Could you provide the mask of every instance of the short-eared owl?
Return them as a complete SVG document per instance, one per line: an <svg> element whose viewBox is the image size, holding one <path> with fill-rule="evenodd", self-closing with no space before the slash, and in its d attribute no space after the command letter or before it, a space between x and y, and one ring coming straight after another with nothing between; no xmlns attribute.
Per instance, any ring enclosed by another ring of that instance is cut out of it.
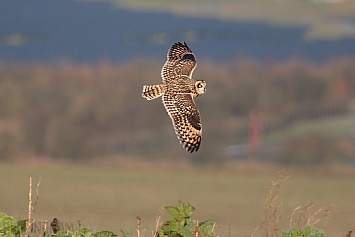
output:
<svg viewBox="0 0 355 237"><path fill-rule="evenodd" d="M192 52L185 42L183 44L179 42L172 45L167 55L167 60L162 69L161 73L163 84L147 86L143 86L142 96L148 100L154 99L160 96L162 96L163 103L171 119L178 138L183 145L184 148L191 153L199 149L201 141L202 129L200 115L193 98L204 94L206 90L206 82L202 80L195 80L191 78L192 73L196 66L196 60Z"/></svg>

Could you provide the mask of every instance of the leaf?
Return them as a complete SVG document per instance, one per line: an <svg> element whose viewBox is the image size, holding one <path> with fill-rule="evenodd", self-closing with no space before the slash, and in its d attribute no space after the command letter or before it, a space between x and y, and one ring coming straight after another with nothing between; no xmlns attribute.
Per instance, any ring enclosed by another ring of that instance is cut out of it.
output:
<svg viewBox="0 0 355 237"><path fill-rule="evenodd" d="M92 231L90 230L90 226L86 227L83 225L81 221L78 221L79 228L80 234L80 235L84 237L88 237L92 236Z"/></svg>
<svg viewBox="0 0 355 237"><path fill-rule="evenodd" d="M171 219L171 220L164 222L161 228L162 229L164 234L169 236L173 233L177 233L179 230L179 226L180 228L179 222L175 219Z"/></svg>
<svg viewBox="0 0 355 237"><path fill-rule="evenodd" d="M9 216L4 213L0 212L0 233L8 234L9 235L12 231L12 230L16 225L16 221L13 217Z"/></svg>
<svg viewBox="0 0 355 237"><path fill-rule="evenodd" d="M19 230L23 232L26 231L26 225L27 219L25 220L20 220L17 222L17 226Z"/></svg>
<svg viewBox="0 0 355 237"><path fill-rule="evenodd" d="M181 201L179 201L180 205L179 204L180 209L183 214L185 218L191 217L193 212L196 209L188 203L184 203Z"/></svg>
<svg viewBox="0 0 355 237"><path fill-rule="evenodd" d="M305 226L303 230L304 236L305 237L325 237L325 235L323 231L319 229L312 226L306 226L306 228Z"/></svg>
<svg viewBox="0 0 355 237"><path fill-rule="evenodd" d="M196 221L191 221L186 225L185 226L182 233L184 237L192 237L195 230L195 227Z"/></svg>
<svg viewBox="0 0 355 237"><path fill-rule="evenodd" d="M25 232L26 230L26 224L27 220L19 220L16 225L17 226L13 227L13 231L16 236L20 236L21 234L21 232Z"/></svg>
<svg viewBox="0 0 355 237"><path fill-rule="evenodd" d="M161 229L160 229L157 231L157 235L155 236L159 237L163 237L164 235L164 231Z"/></svg>
<svg viewBox="0 0 355 237"><path fill-rule="evenodd" d="M100 231L102 232L98 232L94 234L94 237L116 237L117 235L112 232L108 231Z"/></svg>
<svg viewBox="0 0 355 237"><path fill-rule="evenodd" d="M204 235L211 236L213 234L214 224L215 226L215 221L211 220L206 220L208 221L201 222L199 225L201 232L203 232Z"/></svg>
<svg viewBox="0 0 355 237"><path fill-rule="evenodd" d="M157 236L160 237L166 236L173 237L191 237L195 234L200 235L204 237L213 237L217 236L213 231L213 227L215 222L211 220L206 221L199 224L199 233L194 233L196 232L196 225L197 221L190 218L195 208L188 203L184 203L180 199L178 207L166 206L165 208L173 217L172 219L164 222L159 230L158 229Z"/></svg>
<svg viewBox="0 0 355 237"><path fill-rule="evenodd" d="M301 229L298 227L295 226L291 228L289 232L282 232L282 237L325 237L325 235L323 231L319 229L312 226L307 226L302 229Z"/></svg>
<svg viewBox="0 0 355 237"><path fill-rule="evenodd" d="M282 230L282 237L303 237L303 235L302 231L299 227L295 226L291 228L288 232L283 232Z"/></svg>
<svg viewBox="0 0 355 237"><path fill-rule="evenodd" d="M184 217L179 209L180 208L178 208L171 206L166 206L165 209L176 219L180 221L184 219Z"/></svg>
<svg viewBox="0 0 355 237"><path fill-rule="evenodd" d="M9 237L16 237L15 234L10 232L11 233L9 233L3 235L0 231L0 236Z"/></svg>

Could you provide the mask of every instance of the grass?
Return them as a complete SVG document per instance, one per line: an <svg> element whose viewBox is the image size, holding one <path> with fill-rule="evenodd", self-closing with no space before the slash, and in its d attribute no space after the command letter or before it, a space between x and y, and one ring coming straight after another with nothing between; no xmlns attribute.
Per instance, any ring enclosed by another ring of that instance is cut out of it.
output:
<svg viewBox="0 0 355 237"><path fill-rule="evenodd" d="M43 220L51 220L55 217L64 222L73 222L76 226L77 220L81 220L85 225L90 224L95 231L109 230L119 234L121 230L135 229L138 215L142 218L141 225L141 236L149 236L155 228L156 215L163 206L171 205L175 206L179 199L196 207L193 218L200 220L212 219L217 222L217 232L222 236L249 236L253 231L263 220L265 198L268 193L268 183L275 175L276 168L272 169L258 170L248 169L243 171L239 168L233 169L195 168L191 167L167 166L158 165L141 167L122 165L105 165L45 164L41 165L35 164L26 165L10 164L0 164L0 185L2 189L0 197L0 210L18 219L26 219L28 211L28 186L29 176L33 176L33 183L36 184L40 176L39 198L35 213L36 218ZM345 175L309 174L303 172L288 171L290 176L284 183L280 193L282 200L282 215L279 224L281 229L288 230L290 219L294 209L299 206L306 206L316 200L315 209L329 205L338 210L332 214L327 226L323 229L327 236L343 236L351 229L355 222L353 201L355 197L353 191L354 177ZM161 220L168 218L167 212Z"/></svg>
<svg viewBox="0 0 355 237"><path fill-rule="evenodd" d="M338 22L334 19L353 19L354 15L354 1L339 1L335 4L330 1L306 1L296 0L286 1L264 0L246 0L232 1L228 0L208 1L188 1L184 0L172 1L164 1L158 0L148 1L136 0L132 1L122 0L109 0L117 3L119 7L125 7L137 10L162 11L175 13L181 15L185 15L204 18L208 17L221 19L230 21L233 20L258 22L262 22L275 25L300 26L304 26L308 27L305 37L308 39L326 39L334 39L349 36L354 37L354 27L349 24Z"/></svg>
<svg viewBox="0 0 355 237"><path fill-rule="evenodd" d="M355 136L355 114L353 113L348 114L337 116L319 119L313 120L306 120L295 123L283 130L274 132L268 135L265 135L264 139L267 141L273 141L281 139L293 137L297 137L313 131L321 132L321 133L330 137L341 136Z"/></svg>

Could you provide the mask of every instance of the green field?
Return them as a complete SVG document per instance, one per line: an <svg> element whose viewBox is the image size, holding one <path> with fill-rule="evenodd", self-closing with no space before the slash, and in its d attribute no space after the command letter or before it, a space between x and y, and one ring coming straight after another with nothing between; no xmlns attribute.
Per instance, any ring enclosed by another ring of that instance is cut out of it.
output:
<svg viewBox="0 0 355 237"><path fill-rule="evenodd" d="M216 18L229 21L237 20L242 21L261 22L273 25L300 26L308 27L305 38L312 39L336 38L349 36L354 37L355 33L354 27L350 20L354 18L355 13L354 9L355 1L331 0L290 0L286 1L264 0L243 0L233 1L229 0L199 1L189 1L185 0L167 1L155 0L151 1L133 0L109 0L117 3L119 7L124 7L136 10L153 11L171 12L179 15L183 15L206 18Z"/></svg>
<svg viewBox="0 0 355 237"><path fill-rule="evenodd" d="M287 138L300 136L310 132L320 132L325 135L329 137L335 137L344 136L342 137L351 136L355 136L355 113L351 113L342 115L325 117L323 118L311 120L302 120L290 125L286 128L279 131L273 132L263 138L267 141L279 140Z"/></svg>
<svg viewBox="0 0 355 237"><path fill-rule="evenodd" d="M32 175L35 184L41 176L41 183L39 189L39 198L35 213L36 217L41 220L51 220L56 217L63 222L74 223L76 227L77 220L81 220L85 225L90 224L95 231L110 230L119 235L119 230L135 229L137 214L142 218L142 229L146 229L144 236L150 236L155 227L157 213L165 205L178 205L179 200L189 203L196 207L193 218L201 221L212 219L216 221L218 227L217 232L222 236L249 236L253 231L263 220L263 207L268 190L268 183L275 175L276 167L264 171L247 168L226 169L182 167L177 168L172 165L165 166L159 165L138 166L118 165L88 165L46 164L17 165L1 164L0 169L0 211L9 214L18 220L27 218L28 208L28 190L29 176ZM310 202L318 201L310 213L314 212L322 206L331 206L338 211L332 211L331 218L324 229L320 221L318 227L323 229L327 236L344 236L355 224L355 208L354 175L344 175L308 174L303 172L285 171L290 176L283 185L281 192L283 207L281 229L288 230L290 218L293 210L298 206L307 206ZM165 212L162 220L168 219L169 215Z"/></svg>

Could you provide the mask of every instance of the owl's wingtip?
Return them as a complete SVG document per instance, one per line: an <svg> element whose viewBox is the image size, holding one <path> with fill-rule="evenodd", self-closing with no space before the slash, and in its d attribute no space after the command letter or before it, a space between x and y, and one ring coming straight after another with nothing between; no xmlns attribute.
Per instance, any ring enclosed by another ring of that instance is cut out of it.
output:
<svg viewBox="0 0 355 237"><path fill-rule="evenodd" d="M191 153L196 152L199 150L200 144L196 144L196 146L194 146L190 144L186 144L184 147L186 150L187 151Z"/></svg>

